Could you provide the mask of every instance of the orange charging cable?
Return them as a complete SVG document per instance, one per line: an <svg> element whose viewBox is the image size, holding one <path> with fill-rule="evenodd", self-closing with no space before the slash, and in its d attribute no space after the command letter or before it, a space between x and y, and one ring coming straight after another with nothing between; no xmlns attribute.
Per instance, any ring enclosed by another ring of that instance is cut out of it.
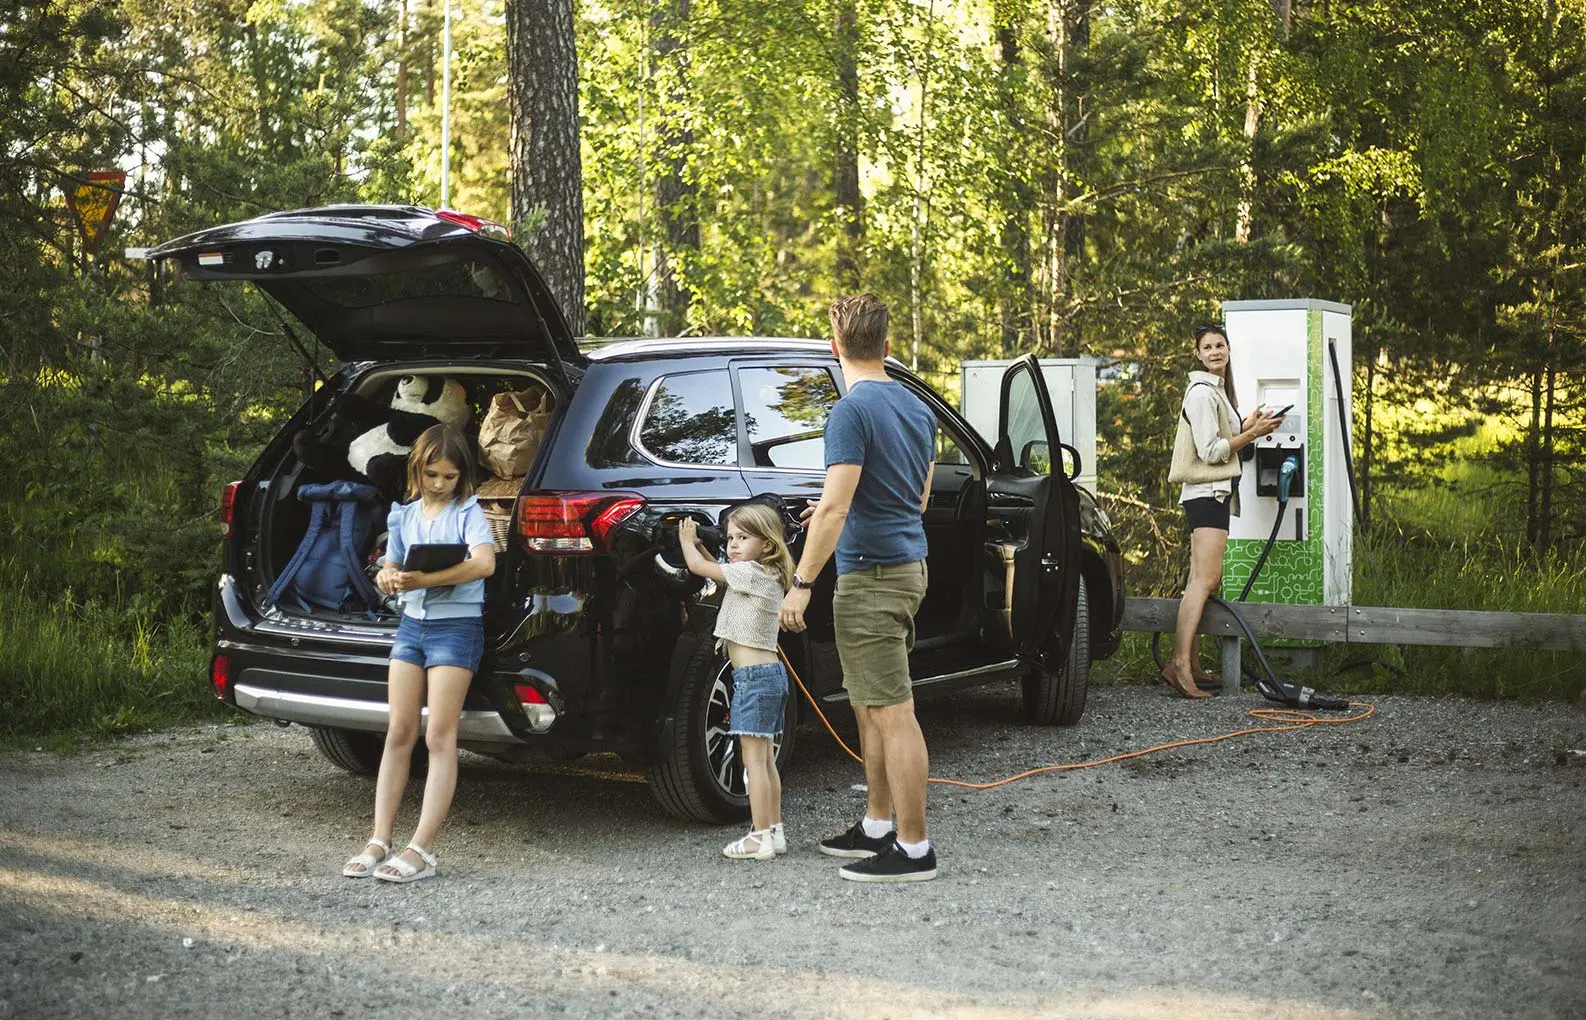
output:
<svg viewBox="0 0 1586 1020"><path fill-rule="evenodd" d="M1361 722L1374 714L1374 705L1351 701L1349 707L1363 710L1352 716L1337 718L1321 717L1305 711L1283 708L1255 708L1246 713L1252 718L1282 724L1247 728L1214 736L1176 741L1087 762L1042 766L992 782L976 783L931 776L927 782L974 790L988 790L1044 773L1092 768L1177 748L1219 743L1235 737L1264 733L1288 732L1308 729L1320 725L1335 725ZM837 733L783 651L778 649L781 659L800 690L813 708L828 732L849 756L863 766L863 758L849 747Z"/></svg>

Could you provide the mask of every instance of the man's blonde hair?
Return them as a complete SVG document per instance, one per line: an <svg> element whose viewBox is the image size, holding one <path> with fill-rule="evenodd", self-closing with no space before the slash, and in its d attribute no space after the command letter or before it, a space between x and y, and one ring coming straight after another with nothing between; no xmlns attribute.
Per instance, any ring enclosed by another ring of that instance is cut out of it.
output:
<svg viewBox="0 0 1586 1020"><path fill-rule="evenodd" d="M834 337L841 355L855 361L879 361L885 356L889 317L889 309L873 292L840 297L832 304L829 315Z"/></svg>

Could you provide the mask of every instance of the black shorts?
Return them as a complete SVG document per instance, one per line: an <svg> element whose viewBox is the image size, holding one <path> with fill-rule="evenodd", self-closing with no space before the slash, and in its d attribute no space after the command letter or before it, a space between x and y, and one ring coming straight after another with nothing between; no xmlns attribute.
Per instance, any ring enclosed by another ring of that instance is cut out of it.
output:
<svg viewBox="0 0 1586 1020"><path fill-rule="evenodd" d="M1213 528L1225 531L1229 530L1231 515L1230 500L1221 500L1211 497L1201 497L1188 500L1182 504L1190 531L1201 528Z"/></svg>

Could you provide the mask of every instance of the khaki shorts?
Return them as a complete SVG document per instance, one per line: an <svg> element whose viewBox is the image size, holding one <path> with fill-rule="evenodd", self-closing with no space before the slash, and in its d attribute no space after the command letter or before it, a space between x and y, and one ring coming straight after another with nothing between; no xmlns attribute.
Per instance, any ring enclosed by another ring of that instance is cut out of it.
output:
<svg viewBox="0 0 1586 1020"><path fill-rule="evenodd" d="M899 704L912 698L908 659L915 637L914 616L923 600L928 580L924 560L911 563L871 567L838 576L833 604L836 643L843 675L843 684L852 705L877 707Z"/></svg>

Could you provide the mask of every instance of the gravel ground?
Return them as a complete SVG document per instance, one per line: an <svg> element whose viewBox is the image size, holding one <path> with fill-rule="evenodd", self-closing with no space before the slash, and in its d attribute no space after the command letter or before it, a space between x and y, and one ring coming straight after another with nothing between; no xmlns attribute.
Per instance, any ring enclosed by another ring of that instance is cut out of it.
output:
<svg viewBox="0 0 1586 1020"><path fill-rule="evenodd" d="M850 823L862 807L861 774L818 727L805 726L784 797L792 852L776 862L727 862L717 850L738 832L663 818L642 784L597 760L561 767L504 764L468 755L443 845L441 878L406 889L339 878L339 866L365 835L373 784L325 764L301 729L218 725L154 734L66 758L44 753L0 754L0 1017L580 1017L1099 1018L1580 1017L1586 1014L1586 760L1586 714L1577 708L1380 697L1372 720L1168 751L1124 763L1037 777L984 793L933 786L930 823L943 865L937 882L889 888L842 882L814 842ZM1245 727L1255 695L1188 704L1157 688L1099 688L1078 728L1043 731L1018 724L1016 691L997 685L920 705L935 775L982 779ZM411 826L418 804L411 792L401 824Z"/></svg>

